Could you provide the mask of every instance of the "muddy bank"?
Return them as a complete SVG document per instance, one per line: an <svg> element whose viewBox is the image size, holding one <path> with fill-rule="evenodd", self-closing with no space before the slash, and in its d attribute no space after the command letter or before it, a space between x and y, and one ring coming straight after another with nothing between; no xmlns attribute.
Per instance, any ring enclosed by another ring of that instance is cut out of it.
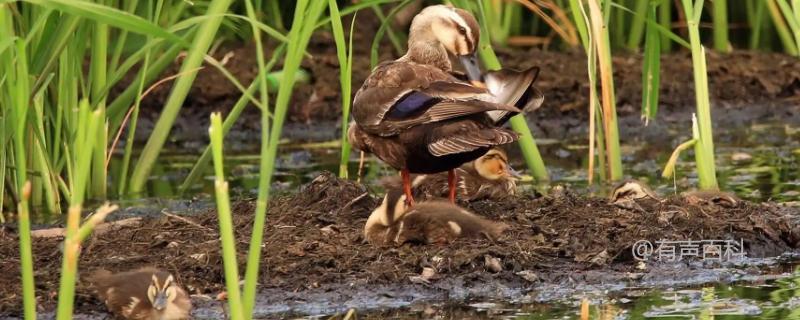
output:
<svg viewBox="0 0 800 320"><path fill-rule="evenodd" d="M495 243L477 240L459 241L449 246L406 245L379 249L364 243L362 229L366 218L378 202L377 196L364 186L326 174L320 176L295 195L278 198L272 202L265 236L261 278L264 312L284 312L296 309L286 307L316 298L334 305L358 297L429 296L459 299L472 296L501 297L525 294L533 285L588 284L621 281L634 274L641 279L681 279L680 275L658 271L676 264L649 262L641 265L631 256L631 246L638 240L742 239L748 257L773 257L800 247L800 210L771 203L757 204L741 201L731 205L672 197L661 201L641 201L627 209L610 204L606 199L581 197L568 191L541 197L528 194L501 202L477 202L469 204L471 209L487 217L509 223L512 228ZM215 212L211 210L200 215L145 217L138 225L125 227L93 237L87 242L81 257L80 270L103 268L116 271L147 265L157 266L171 271L200 304L219 305L202 297L216 297L224 286ZM38 238L34 243L37 295L43 310L51 310L55 305L61 259L60 238ZM3 228L0 234L0 268L13 271L0 274L0 315L17 315L21 305L17 237L10 228ZM240 263L244 261L254 205L252 201L241 201L234 206ZM90 296L85 283L79 282L75 308L82 313L103 311L102 305ZM716 267L718 263L689 260L677 265L692 264L701 267ZM432 277L420 277L423 268L430 268L436 272ZM306 307L327 309L322 305L312 304Z"/></svg>
<svg viewBox="0 0 800 320"><path fill-rule="evenodd" d="M740 51L724 54L707 51L709 83L714 118L725 125L759 122L772 119L800 123L800 59L779 53ZM538 84L546 96L543 108L527 116L538 138L561 138L585 132L589 89L586 73L586 59L581 50L566 52L496 48L504 67L521 68L537 65L542 68ZM325 140L337 138L341 105L338 74L339 69L332 37L324 32L319 32L312 38L308 51L314 57L304 60L303 66L311 76L310 83L298 84L291 103L287 121L290 128L284 135L291 140ZM207 127L210 111L229 111L241 93L212 66L199 71L198 76L172 131L170 142L176 146L189 148L204 144L207 136L196 127ZM663 55L659 114L656 122L689 122L695 103L691 58L689 51L679 51ZM640 131L643 125L640 120L641 90L641 55L637 53L614 52L614 77L621 130ZM227 67L245 85L255 77L256 65L253 45L232 43L218 50L214 55L221 59L228 54ZM171 88L168 83L153 92L144 102L137 139L146 140ZM357 33L354 55L353 82L355 92L369 72L369 48L372 38ZM258 139L259 117L256 108L247 108L231 135L236 142ZM301 128L328 122L324 131L312 134L291 127ZM387 45L381 48L381 60L395 59L397 54ZM179 69L177 64L165 72L165 76L173 74ZM266 54L272 53L269 45ZM370 23L366 16L363 23Z"/></svg>

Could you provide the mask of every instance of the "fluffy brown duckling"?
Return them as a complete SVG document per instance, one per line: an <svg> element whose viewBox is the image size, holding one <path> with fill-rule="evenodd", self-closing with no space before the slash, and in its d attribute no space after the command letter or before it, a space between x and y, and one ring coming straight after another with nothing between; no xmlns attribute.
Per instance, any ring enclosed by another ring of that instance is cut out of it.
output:
<svg viewBox="0 0 800 320"><path fill-rule="evenodd" d="M456 168L485 154L491 147L511 143L519 139L516 132L500 127L513 115L534 109L542 103L542 95L532 85L538 74L538 67L519 72L506 70L481 74L475 54L479 39L479 26L474 17L466 11L442 5L426 7L412 21L409 34L408 51L404 56L394 61L384 62L375 68L356 94L353 104L354 123L349 126L348 137L353 146L362 151L371 153L401 173L403 188L407 201L413 204L410 173L425 174L448 172L448 188L450 201L455 202L456 186ZM458 56L464 65L469 82L454 75L448 54Z"/></svg>
<svg viewBox="0 0 800 320"><path fill-rule="evenodd" d="M495 200L501 200L516 194L516 182L519 175L508 163L508 158L505 152L499 148L493 148L484 155L455 169L459 180L457 184L457 195L468 201L488 199ZM412 175L412 193L415 198L428 199L447 197L449 192L446 182L449 177L446 173L425 175ZM389 188L400 188L402 185L399 177L392 177L384 180L384 184Z"/></svg>
<svg viewBox="0 0 800 320"><path fill-rule="evenodd" d="M431 244L448 244L458 238L486 238L490 240L495 240L508 228L507 224L492 221L482 218L458 206L443 200L431 200L422 202L410 207L406 205L405 196L402 191L394 189L388 192L381 205L372 212L365 226L365 239L372 245L387 245L392 243L399 245L408 242Z"/></svg>
<svg viewBox="0 0 800 320"><path fill-rule="evenodd" d="M187 293L179 287L170 273L151 267L146 267L137 270L113 274L106 270L96 271L89 279L99 299L103 301L111 312L125 319L160 320L169 320L188 319L191 306L191 302Z"/></svg>

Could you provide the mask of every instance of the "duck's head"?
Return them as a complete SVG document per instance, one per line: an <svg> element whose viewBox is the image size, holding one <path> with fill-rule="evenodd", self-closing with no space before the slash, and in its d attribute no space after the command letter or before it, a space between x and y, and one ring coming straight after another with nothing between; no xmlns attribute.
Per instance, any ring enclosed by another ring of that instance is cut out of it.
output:
<svg viewBox="0 0 800 320"><path fill-rule="evenodd" d="M515 170L508 164L508 158L505 152L500 149L494 148L488 151L485 155L479 158L474 161L474 168L480 176L486 179L494 181L502 179L513 179L519 176Z"/></svg>
<svg viewBox="0 0 800 320"><path fill-rule="evenodd" d="M154 273L151 278L151 282L147 291L147 296L154 310L159 311L165 310L168 305L174 301L178 294L176 285L172 275L169 275L165 278L161 279Z"/></svg>
<svg viewBox="0 0 800 320"><path fill-rule="evenodd" d="M409 36L409 46L412 47L418 43L425 45L435 45L437 41L449 54L457 56L464 66L470 81L481 81L481 73L477 59L476 52L480 36L480 28L475 17L465 10L444 5L435 5L424 8L412 21Z"/></svg>

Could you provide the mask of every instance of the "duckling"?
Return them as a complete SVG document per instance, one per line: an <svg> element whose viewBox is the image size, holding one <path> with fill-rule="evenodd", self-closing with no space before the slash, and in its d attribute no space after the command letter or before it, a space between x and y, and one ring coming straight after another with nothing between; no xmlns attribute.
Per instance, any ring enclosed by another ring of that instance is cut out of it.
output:
<svg viewBox="0 0 800 320"><path fill-rule="evenodd" d="M108 309L113 313L126 319L165 320L178 319L188 319L191 306L191 302L187 293L176 284L172 275L165 271L150 267L146 267L137 270L113 274L106 270L98 270L90 277L89 281L93 286L100 300L104 301Z"/></svg>
<svg viewBox="0 0 800 320"><path fill-rule="evenodd" d="M693 205L708 204L717 205L723 207L732 208L737 206L742 201L735 194L728 192L713 190L698 190L687 192L681 194L686 202Z"/></svg>
<svg viewBox="0 0 800 320"><path fill-rule="evenodd" d="M519 175L508 163L508 158L505 152L499 148L492 148L484 155L473 161L466 163L455 170L459 179L457 186L457 193L468 201L472 201L485 199L500 200L516 194L516 182ZM412 175L412 194L423 199L446 197L449 191L443 182L447 180L447 175L443 173L425 175ZM402 185L398 178L393 177L384 180L384 184L387 188L398 188Z"/></svg>
<svg viewBox="0 0 800 320"><path fill-rule="evenodd" d="M454 169L487 153L491 147L511 143L519 139L516 132L501 127L511 116L537 108L542 102L542 95L532 85L538 75L538 67L522 71L502 70L482 75L477 63L476 50L479 39L479 27L474 17L466 11L442 5L426 7L411 22L407 54L394 61L384 62L375 68L355 95L353 110L354 123L349 126L348 139L356 149L374 154L390 166L400 171L406 201L413 205L410 173L429 174L448 171L449 200L454 203L457 177ZM458 56L465 68L468 82L454 75L448 53Z"/></svg>
<svg viewBox="0 0 800 320"><path fill-rule="evenodd" d="M425 201L410 207L405 204L405 196L401 190L393 189L388 192L381 205L372 212L365 226L365 239L372 245L387 245L393 242L398 245L408 242L414 242L430 244L447 244L458 238L479 238L484 237L495 241L508 228L507 224L492 221L482 218L449 202L441 200L433 200Z"/></svg>

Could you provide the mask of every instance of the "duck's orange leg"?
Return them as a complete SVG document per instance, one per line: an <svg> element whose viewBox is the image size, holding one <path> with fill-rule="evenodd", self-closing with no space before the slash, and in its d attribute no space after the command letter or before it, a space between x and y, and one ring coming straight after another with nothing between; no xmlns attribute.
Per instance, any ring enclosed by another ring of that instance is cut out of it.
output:
<svg viewBox="0 0 800 320"><path fill-rule="evenodd" d="M456 174L454 169L450 169L448 172L448 179L449 195L449 199L451 203L455 204L456 189L456 185L458 178Z"/></svg>
<svg viewBox="0 0 800 320"><path fill-rule="evenodd" d="M412 193L412 185L410 175L408 169L401 170L401 175L403 186L404 193L406 197L406 205L410 207L415 205Z"/></svg>

